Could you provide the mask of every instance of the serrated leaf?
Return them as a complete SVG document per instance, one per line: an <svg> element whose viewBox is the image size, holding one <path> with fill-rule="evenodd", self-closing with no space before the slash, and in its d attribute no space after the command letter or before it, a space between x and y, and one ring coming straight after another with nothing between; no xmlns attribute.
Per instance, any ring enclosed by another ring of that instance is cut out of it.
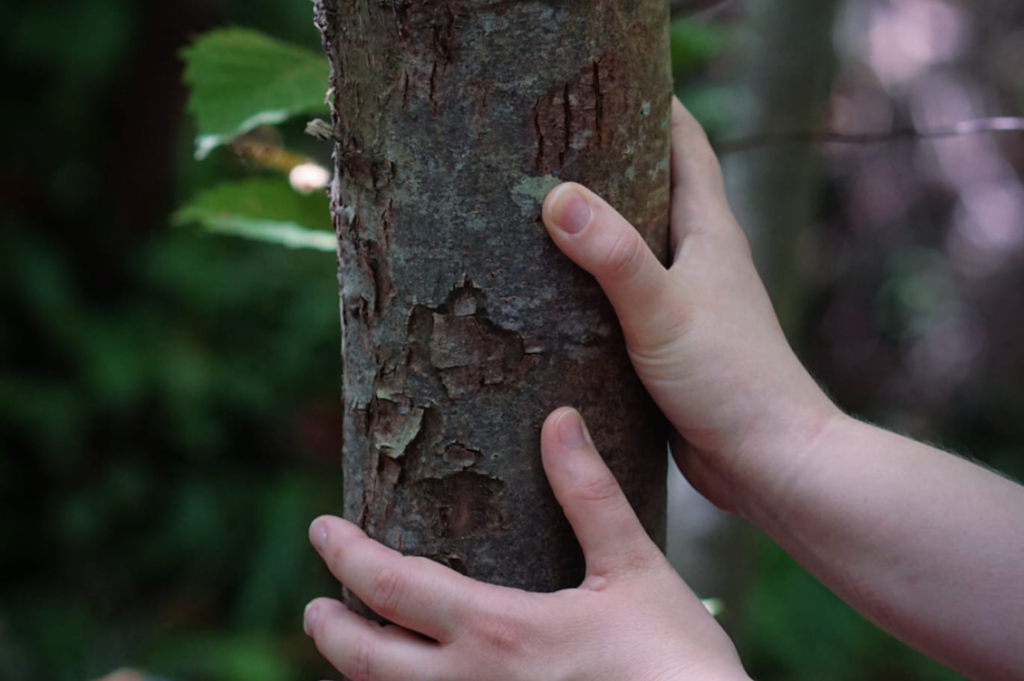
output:
<svg viewBox="0 0 1024 681"><path fill-rule="evenodd" d="M294 248L336 252L337 244L330 216L329 200L323 192L302 195L293 190L286 180L255 178L243 182L223 184L203 192L175 213L171 222L177 226L196 223L212 232L233 235Z"/></svg>
<svg viewBox="0 0 1024 681"><path fill-rule="evenodd" d="M196 157L203 159L214 149L262 125L275 125L299 114L324 112L326 108L324 101L329 75L329 65L324 55L279 41L256 31L238 28L229 28L205 34L181 53L186 63L184 80L192 88L188 108L197 117Z"/></svg>

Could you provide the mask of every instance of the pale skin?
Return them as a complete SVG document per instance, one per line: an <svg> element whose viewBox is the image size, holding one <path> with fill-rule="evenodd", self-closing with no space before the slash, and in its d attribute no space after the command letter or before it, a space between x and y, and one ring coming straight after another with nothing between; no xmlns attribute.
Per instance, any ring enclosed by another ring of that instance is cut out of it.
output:
<svg viewBox="0 0 1024 681"><path fill-rule="evenodd" d="M677 101L673 109L672 212L672 267L663 267L632 226L603 200L578 184L561 184L546 198L544 220L552 239L569 258L596 278L617 311L637 373L676 431L671 444L675 461L692 484L715 504L756 524L843 599L888 632L969 678L981 681L1024 678L1024 488L957 457L854 420L835 407L800 364L786 340L751 259L749 247L727 204L718 162L699 125ZM338 580L393 625L380 626L352 613L336 600L320 598L307 605L304 625L325 658L353 681L741 681L748 678L730 640L648 538L574 410L563 408L550 415L541 434L543 463L552 487L583 548L588 572L579 588L552 594L535 594L479 583L428 560L403 556L371 540L353 524L334 517L320 517L310 526L310 539Z"/></svg>

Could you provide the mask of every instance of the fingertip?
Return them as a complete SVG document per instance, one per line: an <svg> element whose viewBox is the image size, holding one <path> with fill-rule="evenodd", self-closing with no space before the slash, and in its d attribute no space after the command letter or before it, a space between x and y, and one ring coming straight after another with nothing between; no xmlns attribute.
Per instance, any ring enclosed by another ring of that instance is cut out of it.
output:
<svg viewBox="0 0 1024 681"><path fill-rule="evenodd" d="M559 198L565 191L573 189L580 190L582 186L574 182L562 182L550 190L547 195L543 204L543 208L542 212L545 219L551 216L551 210L557 202Z"/></svg>
<svg viewBox="0 0 1024 681"><path fill-rule="evenodd" d="M303 628L305 633L309 636L315 638L318 630L328 618L337 613L338 609L347 610L343 604L335 600L323 597L319 597L309 602L304 609L303 618Z"/></svg>
<svg viewBox="0 0 1024 681"><path fill-rule="evenodd" d="M560 445L564 448L570 450L580 449L589 443L589 437L582 416L573 409L567 409L560 414L556 424L556 429Z"/></svg>
<svg viewBox="0 0 1024 681"><path fill-rule="evenodd" d="M547 417L542 428L542 433L554 432L557 423L563 414L570 411L576 411L571 407L565 406L554 410Z"/></svg>
<svg viewBox="0 0 1024 681"><path fill-rule="evenodd" d="M542 458L546 468L555 447L557 447L558 440L557 433L557 425L562 415L570 411L575 411L570 407L560 407L549 414L542 427L541 436L541 446Z"/></svg>
<svg viewBox="0 0 1024 681"><path fill-rule="evenodd" d="M591 194L582 186L576 183L568 182L557 186L548 195L545 201L543 211L543 217L545 224L554 236L562 235L571 236L581 233L592 222L594 215L594 208Z"/></svg>
<svg viewBox="0 0 1024 681"><path fill-rule="evenodd" d="M356 525L340 517L329 515L322 515L312 520L308 531L310 543L321 553L326 549L329 540L348 540L366 537L365 532Z"/></svg>
<svg viewBox="0 0 1024 681"><path fill-rule="evenodd" d="M673 98L671 119L673 126L696 126L701 127L698 121L689 110L675 94Z"/></svg>
<svg viewBox="0 0 1024 681"><path fill-rule="evenodd" d="M543 429L541 446L543 463L550 483L557 493L561 489L571 485L576 477L588 470L598 462L601 467L605 465L598 454L592 438L581 414L573 407L562 407L553 412L546 421Z"/></svg>
<svg viewBox="0 0 1024 681"><path fill-rule="evenodd" d="M542 429L542 453L553 453L557 450L574 449L585 443L592 443L581 414L574 408L566 406L557 409L548 416ZM583 441L581 441L578 428L582 430ZM565 444L568 438L570 444Z"/></svg>
<svg viewBox="0 0 1024 681"><path fill-rule="evenodd" d="M704 127L692 113L678 98L674 97L671 117L671 121L674 134L677 138L689 143L697 142L706 144L710 149L710 144Z"/></svg>
<svg viewBox="0 0 1024 681"><path fill-rule="evenodd" d="M690 114L677 95L673 95L671 111L671 119L673 126L683 124Z"/></svg>
<svg viewBox="0 0 1024 681"><path fill-rule="evenodd" d="M318 552L322 552L326 546L328 537L328 516L320 516L312 521L308 529L308 536L310 542Z"/></svg>
<svg viewBox="0 0 1024 681"><path fill-rule="evenodd" d="M677 170L681 170L686 167L681 163L690 163L694 169L706 172L718 166L718 160L705 129L698 119L675 97L672 112L672 144L673 150L676 154L675 162Z"/></svg>
<svg viewBox="0 0 1024 681"><path fill-rule="evenodd" d="M336 535L349 536L361 538L366 536L365 532L357 525L341 517L330 515L323 515L313 521L313 525L322 524L325 526L332 538Z"/></svg>
<svg viewBox="0 0 1024 681"><path fill-rule="evenodd" d="M307 636L312 636L313 632L318 616L318 608L314 601L307 604L304 610L303 619L303 629Z"/></svg>

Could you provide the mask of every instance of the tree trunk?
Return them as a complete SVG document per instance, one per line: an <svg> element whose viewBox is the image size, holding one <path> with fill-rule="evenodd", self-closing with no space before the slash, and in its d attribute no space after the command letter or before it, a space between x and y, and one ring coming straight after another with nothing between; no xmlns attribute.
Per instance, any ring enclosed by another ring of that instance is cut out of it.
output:
<svg viewBox="0 0 1024 681"><path fill-rule="evenodd" d="M738 86L741 96L735 112L737 124L733 134L737 137L818 129L830 96L835 60L833 34L839 0L754 0L747 5L750 17L741 40ZM722 162L731 203L751 243L755 262L774 302L775 308L790 338L799 337L804 308L806 268L801 260L800 245L810 230L819 201L823 177L816 148L810 143L768 146L730 154Z"/></svg>
<svg viewBox="0 0 1024 681"><path fill-rule="evenodd" d="M315 11L330 61L337 176L330 190L338 235L343 336L345 516L391 548L431 558L487 582L546 592L577 585L584 573L580 551L542 474L539 429L548 412L564 404L577 406L588 420L596 442L652 537L663 544L665 504L665 425L629 365L617 320L595 282L556 250L539 221L544 194L560 180L581 181L606 197L640 228L657 255L666 257L669 189L670 75L666 2L659 0L319 0Z"/></svg>

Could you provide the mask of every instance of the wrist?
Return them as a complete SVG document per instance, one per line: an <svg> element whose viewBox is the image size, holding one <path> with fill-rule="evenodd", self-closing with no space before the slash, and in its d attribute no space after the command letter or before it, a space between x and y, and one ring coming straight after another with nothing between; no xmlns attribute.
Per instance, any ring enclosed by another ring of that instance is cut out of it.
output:
<svg viewBox="0 0 1024 681"><path fill-rule="evenodd" d="M846 433L862 425L834 405L824 394L820 392L820 398L791 408L771 426L754 439L735 460L749 462L736 471L737 501L736 511L738 515L764 529L770 521L786 514L802 495L801 491L808 482L826 454L832 449L828 443L847 437Z"/></svg>

